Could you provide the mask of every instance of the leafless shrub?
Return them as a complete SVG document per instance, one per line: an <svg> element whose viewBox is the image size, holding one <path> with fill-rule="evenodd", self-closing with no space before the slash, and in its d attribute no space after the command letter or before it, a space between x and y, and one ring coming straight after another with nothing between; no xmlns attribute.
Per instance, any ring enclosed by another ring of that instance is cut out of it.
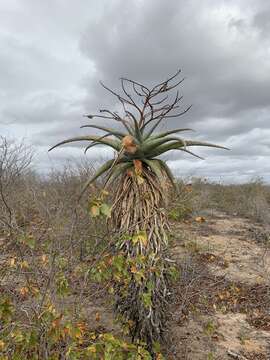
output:
<svg viewBox="0 0 270 360"><path fill-rule="evenodd" d="M35 331L39 345L40 358L48 359L51 351L46 332L52 324L46 324L42 318L42 314L47 311L50 304L60 312L68 313L68 319L78 319L79 309L83 304L89 304L93 296L91 284L91 280L87 276L92 259L97 252L97 247L106 247L106 224L101 224L101 220L93 222L89 215L87 205L90 196L95 195L95 188L78 203L78 191L92 170L92 164L80 163L73 167L67 166L62 172L51 172L46 178L42 178L35 173L31 166L33 151L23 143L16 143L1 137L0 156L0 240L2 251L0 258L0 338L5 335L6 327L2 328L1 306L12 306L16 322L13 327L18 330ZM77 293L75 299L70 295Z"/></svg>
<svg viewBox="0 0 270 360"><path fill-rule="evenodd" d="M0 222L3 229L6 228L16 227L17 225L16 217L14 211L14 205L17 201L18 193L22 192L23 184L22 178L29 170L33 155L32 149L23 142L17 143L4 137L0 137L0 200L1 198L0 207Z"/></svg>
<svg viewBox="0 0 270 360"><path fill-rule="evenodd" d="M265 184L261 179L257 179L245 184L232 184L230 185L214 183L210 183L201 179L193 179L192 185L192 189L194 193L192 205L193 211L197 212L204 211L209 209L222 211L232 215L244 216L252 219L255 221L263 223L269 223L270 217L270 187Z"/></svg>

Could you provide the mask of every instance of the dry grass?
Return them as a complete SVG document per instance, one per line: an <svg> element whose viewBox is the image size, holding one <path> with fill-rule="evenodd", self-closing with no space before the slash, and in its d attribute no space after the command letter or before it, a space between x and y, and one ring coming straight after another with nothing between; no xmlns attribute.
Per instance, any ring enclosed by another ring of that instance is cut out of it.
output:
<svg viewBox="0 0 270 360"><path fill-rule="evenodd" d="M256 222L269 223L270 217L270 186L265 184L261 179L255 179L255 180L245 184L237 185L213 184L205 182L199 179L196 179L193 184L194 197L193 198L192 207L195 211L206 210L220 210L226 212L227 214L248 217Z"/></svg>

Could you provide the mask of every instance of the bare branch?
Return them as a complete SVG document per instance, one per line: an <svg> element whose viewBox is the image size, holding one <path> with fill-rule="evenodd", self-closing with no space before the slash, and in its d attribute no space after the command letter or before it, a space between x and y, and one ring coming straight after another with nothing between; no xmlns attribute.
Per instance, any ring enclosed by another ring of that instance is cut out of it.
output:
<svg viewBox="0 0 270 360"><path fill-rule="evenodd" d="M154 121L158 122L152 127L151 132L155 130L160 123L164 119L177 117L185 114L191 107L191 106L184 110L177 113L174 111L180 108L179 104L183 97L179 95L179 91L177 89L174 99L171 101L167 101L169 97L168 94L162 95L176 88L184 81L184 78L177 80L177 78L181 72L180 68L179 70L167 79L156 85L150 89L146 86L136 81L122 77L120 78L122 91L124 95L122 96L101 82L102 87L116 97L120 102L123 108L123 115L121 116L116 112L103 109L100 110L101 115L87 115L85 116L91 119L96 117L105 119L109 119L121 122L131 136L135 132L139 133L144 131L147 125ZM135 99L137 95L140 99L141 98L139 102ZM131 110L135 108L136 110L136 114ZM128 91L133 90L133 95ZM139 115L137 118L137 111Z"/></svg>
<svg viewBox="0 0 270 360"><path fill-rule="evenodd" d="M129 95L125 87L124 81L125 80L121 79L121 83L122 89L125 95L129 98L130 102L130 105L134 106L138 111L141 115L141 110L137 104L136 104L134 100L131 96L130 93Z"/></svg>
<svg viewBox="0 0 270 360"><path fill-rule="evenodd" d="M168 118L179 117L183 115L189 111L191 109L192 105L191 105L189 106L185 109L185 110L180 113L166 116L164 116L164 118Z"/></svg>
<svg viewBox="0 0 270 360"><path fill-rule="evenodd" d="M181 73L181 69L179 69L176 73L166 80L155 86L153 88L151 91L154 93L159 93L167 91L166 88L167 88L167 84L175 78Z"/></svg>
<svg viewBox="0 0 270 360"><path fill-rule="evenodd" d="M153 105L158 105L162 103L166 100L168 99L168 95L167 94L164 98L159 101L150 103Z"/></svg>
<svg viewBox="0 0 270 360"><path fill-rule="evenodd" d="M88 117L86 118L92 119L96 117L98 118L109 119L113 119L113 117L112 116L108 116L96 115L83 115L83 117Z"/></svg>
<svg viewBox="0 0 270 360"><path fill-rule="evenodd" d="M121 80L123 80L135 85L139 86L144 94L147 95L150 93L150 89L148 88L144 85L139 83L139 82L132 80L122 77Z"/></svg>

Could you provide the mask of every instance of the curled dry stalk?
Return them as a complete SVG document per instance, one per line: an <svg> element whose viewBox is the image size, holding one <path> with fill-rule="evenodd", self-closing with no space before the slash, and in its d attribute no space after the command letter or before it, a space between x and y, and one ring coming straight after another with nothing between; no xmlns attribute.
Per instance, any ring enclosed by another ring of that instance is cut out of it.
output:
<svg viewBox="0 0 270 360"><path fill-rule="evenodd" d="M98 115L85 115L89 119L110 120L117 124L117 128L108 128L101 124L87 124L81 127L102 131L101 135L91 135L67 139L53 146L50 150L58 146L72 142L85 141L89 143L85 148L85 152L95 146L102 145L112 148L116 153L116 157L108 161L99 168L94 176L87 181L82 192L92 183L102 175L107 175L106 186L110 182L117 183L113 206L111 223L115 232L119 232L119 239L114 250L123 253L128 264L131 257L134 261L134 266L127 266L128 281L119 282L116 286L116 310L129 323L130 332L133 337L146 342L151 352L154 341L160 340L165 324L165 313L167 290L167 267L164 255L167 244L167 219L163 210L166 193L164 189L164 183L170 182L174 184L173 176L168 166L159 156L173 150L182 152L202 159L191 151L190 147L203 146L227 149L218 145L199 141L183 139L177 135L182 132L193 130L188 128L178 128L161 132L156 132L162 122L184 115L192 107L181 108L181 102L183 98L176 89L183 81L179 71L164 81L150 88L136 81L125 78L121 78L122 95L118 93L101 83L103 87L119 100L122 106L123 111L121 115L116 111L101 109ZM99 211L96 203L94 211ZM171 93L176 90L175 94Z"/></svg>

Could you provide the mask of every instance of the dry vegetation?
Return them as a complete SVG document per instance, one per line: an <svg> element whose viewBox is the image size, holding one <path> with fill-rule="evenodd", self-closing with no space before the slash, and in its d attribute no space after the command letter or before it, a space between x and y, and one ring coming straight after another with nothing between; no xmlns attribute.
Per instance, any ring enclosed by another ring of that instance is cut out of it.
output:
<svg viewBox="0 0 270 360"><path fill-rule="evenodd" d="M25 145L8 142L2 138L0 152L0 242L1 246L0 267L0 359L152 359L142 344L132 344L125 331L114 319L110 294L113 290L111 284L121 273L121 260L110 257L110 251L114 236L108 230L105 217L92 218L89 213L89 203L98 190L93 186L89 191L90 200L86 193L78 203L78 193L85 180L93 171L92 167L84 164L58 172L52 172L44 180L31 170L31 151ZM173 194L168 211L172 228L170 235L170 256L174 259L180 274L174 284L169 308L167 338L161 349L166 359L209 359L260 359L265 360L270 358L270 325L269 284L270 258L269 254L270 236L269 222L270 212L270 188L259 179L244 185L213 184L195 178L190 186L178 181L178 192Z"/></svg>

